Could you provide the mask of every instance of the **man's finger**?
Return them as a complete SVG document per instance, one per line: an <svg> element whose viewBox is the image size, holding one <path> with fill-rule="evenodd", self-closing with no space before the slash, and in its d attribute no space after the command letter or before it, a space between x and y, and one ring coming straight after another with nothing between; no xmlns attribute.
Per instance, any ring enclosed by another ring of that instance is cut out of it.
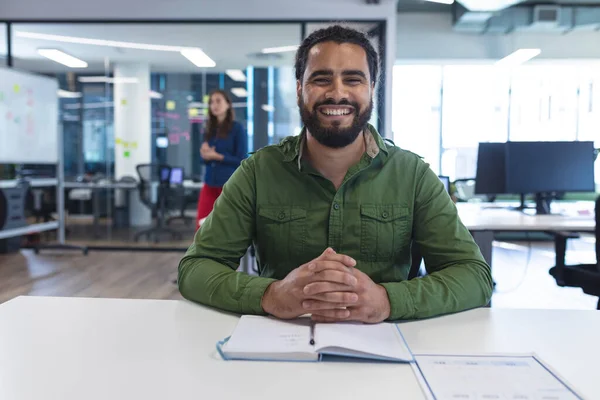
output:
<svg viewBox="0 0 600 400"><path fill-rule="evenodd" d="M310 296L309 299L333 303L349 305L355 305L358 301L358 296L356 293L348 292L331 292L329 293L324 293Z"/></svg>
<svg viewBox="0 0 600 400"><path fill-rule="evenodd" d="M356 260L346 255L337 253L333 249L329 247L318 257L314 260L317 261L326 260L333 261L337 261L349 267L356 267Z"/></svg>
<svg viewBox="0 0 600 400"><path fill-rule="evenodd" d="M330 319L334 319L340 321L345 321L349 319L351 315L351 311L348 309L342 309L338 308L336 309L326 308L321 309L307 309L311 312L313 320L316 317L322 317Z"/></svg>
<svg viewBox="0 0 600 400"><path fill-rule="evenodd" d="M338 261L326 260L318 260L308 263L307 268L309 273L315 275L327 270L334 270L342 272L348 274L352 276L353 270L352 268L348 267L342 263Z"/></svg>
<svg viewBox="0 0 600 400"><path fill-rule="evenodd" d="M314 296L325 293L334 292L349 292L353 291L353 287L348 285L330 282L317 281L308 284L303 288L303 293L308 296Z"/></svg>
<svg viewBox="0 0 600 400"><path fill-rule="evenodd" d="M317 312L319 313L327 311L340 311L339 315L342 317L347 313L343 310L352 305L347 303L338 303L323 301L307 299L302 302L302 307L305 311L310 312Z"/></svg>
<svg viewBox="0 0 600 400"><path fill-rule="evenodd" d="M334 270L336 269L328 268L314 274L310 278L310 282L331 282L346 285L351 287L355 287L359 280L350 273L346 271Z"/></svg>
<svg viewBox="0 0 600 400"><path fill-rule="evenodd" d="M343 314L336 313L337 310L326 309L322 310L315 310L311 312L311 317L313 321L318 322L333 322L350 321L367 322L364 316L363 308L359 307L348 307L343 311L347 312Z"/></svg>

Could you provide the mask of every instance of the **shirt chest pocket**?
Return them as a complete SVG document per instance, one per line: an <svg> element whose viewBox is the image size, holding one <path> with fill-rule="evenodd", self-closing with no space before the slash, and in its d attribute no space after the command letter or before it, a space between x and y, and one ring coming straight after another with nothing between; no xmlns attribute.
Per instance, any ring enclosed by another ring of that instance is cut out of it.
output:
<svg viewBox="0 0 600 400"><path fill-rule="evenodd" d="M382 205L362 205L360 209L361 217L361 254L363 258L369 261L380 261L393 260L399 252L409 245L410 236L408 208L392 204Z"/></svg>
<svg viewBox="0 0 600 400"><path fill-rule="evenodd" d="M306 208L297 206L263 206L259 208L259 218L257 234L259 241L260 250L264 257L263 262L274 264L287 261L292 258L296 259L304 253L307 236L306 220L307 214Z"/></svg>

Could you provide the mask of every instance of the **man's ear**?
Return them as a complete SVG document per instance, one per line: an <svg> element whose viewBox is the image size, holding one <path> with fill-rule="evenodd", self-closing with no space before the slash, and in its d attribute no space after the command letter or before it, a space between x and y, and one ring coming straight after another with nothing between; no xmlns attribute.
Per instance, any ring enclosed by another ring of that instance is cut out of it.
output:
<svg viewBox="0 0 600 400"><path fill-rule="evenodd" d="M298 103L300 99L302 94L302 84L300 80L297 80L296 84L297 84L296 88L297 94L297 101Z"/></svg>

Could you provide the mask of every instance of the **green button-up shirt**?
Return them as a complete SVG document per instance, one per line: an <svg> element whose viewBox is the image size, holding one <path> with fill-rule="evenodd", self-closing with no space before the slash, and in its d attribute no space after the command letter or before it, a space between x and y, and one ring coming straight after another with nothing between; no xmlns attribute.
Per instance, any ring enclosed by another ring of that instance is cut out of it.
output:
<svg viewBox="0 0 600 400"><path fill-rule="evenodd" d="M358 260L356 267L387 290L391 308L390 320L421 318L482 306L488 303L493 288L490 271L471 235L459 219L456 208L437 176L417 155L386 143L371 125L364 136L366 150L359 163L349 169L339 189L317 172L302 156L306 134L288 138L278 145L263 148L244 161L226 184L211 213L196 234L194 242L180 262L178 279L180 291L185 298L222 309L243 314L262 314L261 299L269 284L284 277L292 270L317 257L328 247ZM419 246L428 273L425 277L407 280L411 259L411 245L413 241ZM235 271L252 242L256 249L259 277Z"/></svg>

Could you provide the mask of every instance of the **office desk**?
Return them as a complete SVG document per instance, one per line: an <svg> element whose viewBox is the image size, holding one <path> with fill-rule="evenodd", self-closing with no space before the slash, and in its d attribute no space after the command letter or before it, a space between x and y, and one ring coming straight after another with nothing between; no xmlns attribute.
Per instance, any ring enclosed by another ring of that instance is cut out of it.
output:
<svg viewBox="0 0 600 400"><path fill-rule="evenodd" d="M519 211L515 211L503 208L499 208L492 203L458 203L457 208L461 221L470 230L482 253L487 262L491 265L492 257L492 245L494 237L494 232L510 231L516 232L594 232L595 228L594 212L588 215L577 215L576 210L571 209L567 215L529 215Z"/></svg>
<svg viewBox="0 0 600 400"><path fill-rule="evenodd" d="M222 361L215 350L215 343L232 333L238 317L184 301L19 297L0 306L0 398L15 400L35 399L90 400L236 399L278 400L361 399L424 399L423 395L410 366L405 364L355 362L305 363ZM535 352L589 399L600 398L596 364L600 356L596 333L600 330L600 313L593 311L533 311L502 309L479 309L421 322L402 323L401 328L413 352Z"/></svg>

